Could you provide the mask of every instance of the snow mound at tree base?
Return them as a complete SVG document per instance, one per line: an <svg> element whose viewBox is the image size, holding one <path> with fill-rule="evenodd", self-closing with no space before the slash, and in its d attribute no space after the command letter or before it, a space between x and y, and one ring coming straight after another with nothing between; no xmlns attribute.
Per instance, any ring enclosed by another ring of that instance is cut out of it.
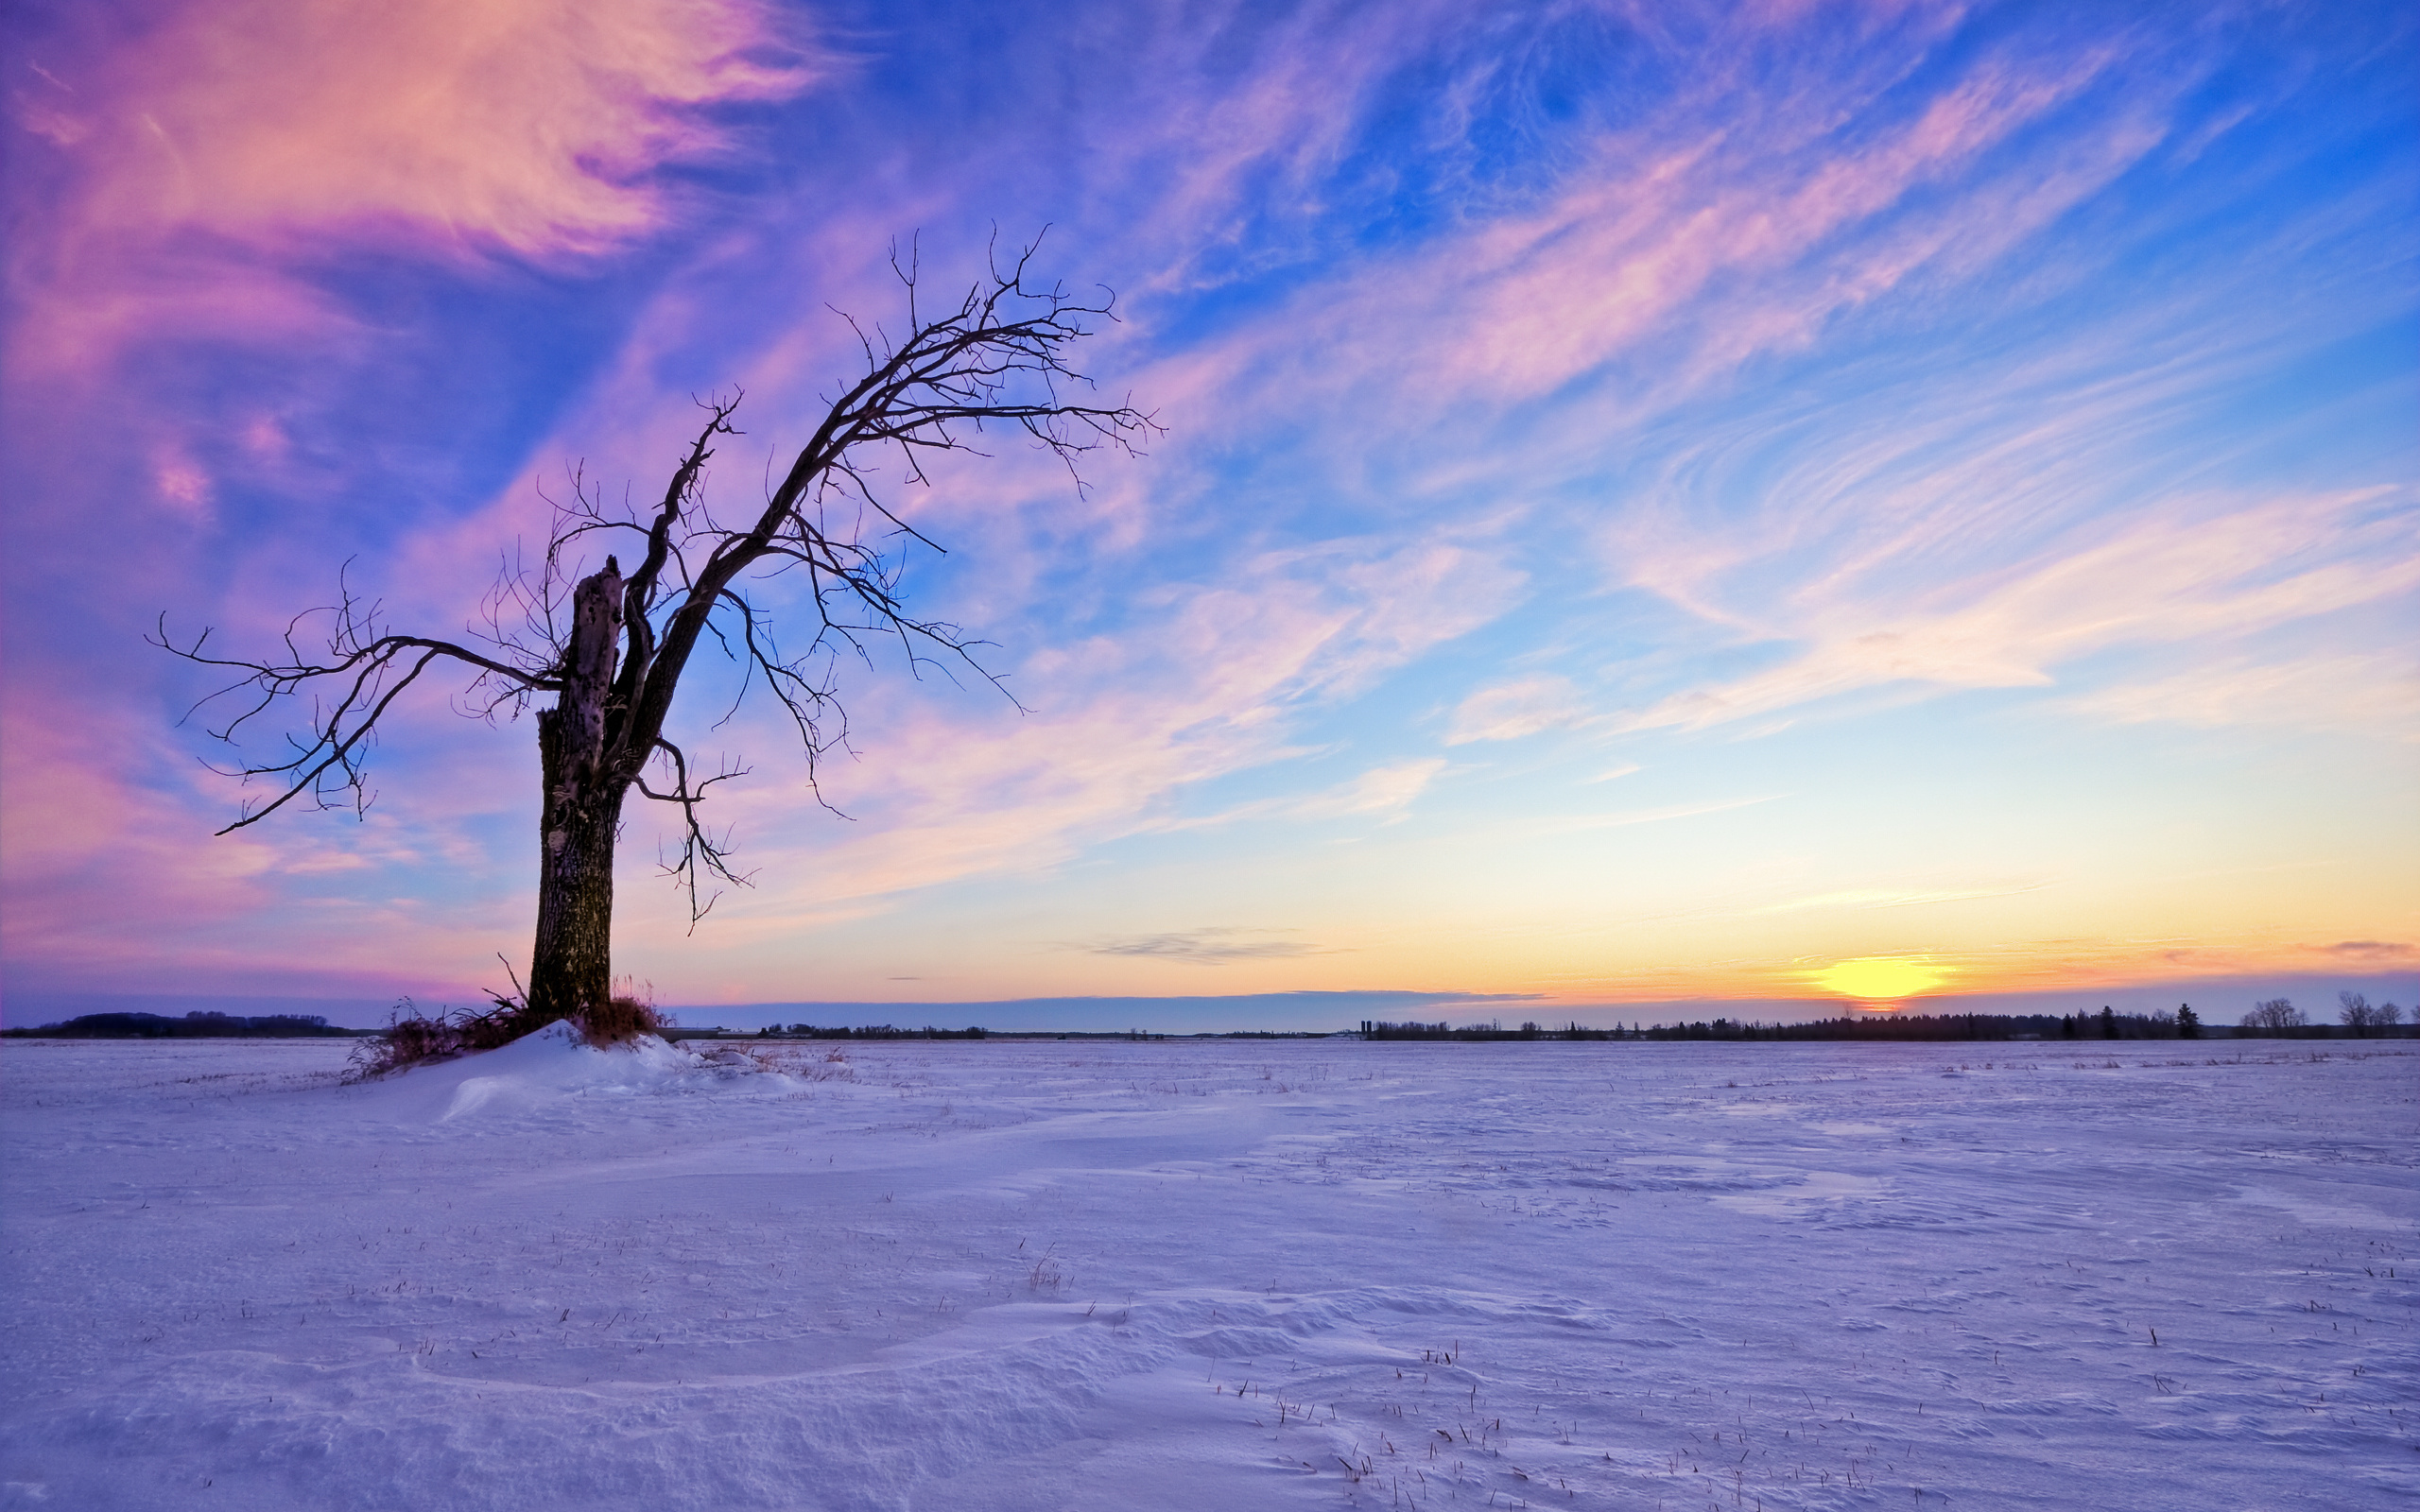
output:
<svg viewBox="0 0 2420 1512"><path fill-rule="evenodd" d="M607 1048L589 1045L570 1022L559 1022L496 1049L395 1074L375 1086L374 1094L395 1115L446 1122L491 1113L527 1109L568 1098L628 1097L690 1092L744 1079L786 1084L787 1080L750 1057L723 1056L704 1059L659 1038L646 1035Z"/></svg>

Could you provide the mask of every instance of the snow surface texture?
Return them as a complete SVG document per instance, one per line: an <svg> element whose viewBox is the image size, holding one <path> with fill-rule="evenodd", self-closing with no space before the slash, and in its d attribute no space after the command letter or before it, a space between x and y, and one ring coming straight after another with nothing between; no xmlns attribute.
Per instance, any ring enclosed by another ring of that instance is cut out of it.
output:
<svg viewBox="0 0 2420 1512"><path fill-rule="evenodd" d="M1184 1509L1387 1507L2344 1509L2408 1503L2420 1487L2412 1152L2420 1062L2409 1050L2252 1043L2018 1046L1245 1043L915 1043L744 1052L593 1051L556 1036L361 1087L337 1085L345 1046L298 1042L5 1042L7 1313L0 1505L90 1508Z"/></svg>

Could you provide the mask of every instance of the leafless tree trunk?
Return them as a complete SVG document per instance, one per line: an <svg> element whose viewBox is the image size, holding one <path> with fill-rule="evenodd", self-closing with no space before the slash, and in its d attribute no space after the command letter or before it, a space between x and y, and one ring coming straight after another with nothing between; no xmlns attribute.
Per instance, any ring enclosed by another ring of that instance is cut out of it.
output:
<svg viewBox="0 0 2420 1512"><path fill-rule="evenodd" d="M623 581L615 558L610 556L603 570L579 582L574 593L573 629L563 661L558 707L537 713L543 787L539 902L529 980L531 1007L551 1018L589 1010L610 997L614 844L628 783L615 778L603 758L609 697L613 690L623 621Z"/></svg>
<svg viewBox="0 0 2420 1512"><path fill-rule="evenodd" d="M896 595L901 551L926 541L891 511L878 469L886 453L901 465L890 485L924 483L923 458L937 451L976 451L986 433L1012 428L1068 464L1102 444L1132 454L1158 426L1132 405L1080 403L1088 384L1066 361L1069 347L1113 309L1028 282L1031 247L935 318L919 310L916 266L893 261L908 299L907 335L856 328L867 371L835 400L784 476L744 524L725 526L707 507L703 490L717 438L731 435L739 395L704 404L707 418L653 509L617 512L577 477L538 570L507 572L465 643L387 631L376 608L343 589L337 603L289 625L282 661L211 656L207 630L185 644L170 640L164 619L156 643L191 662L237 674L214 698L235 696L238 711L212 733L232 743L253 717L293 696L311 693L308 738L290 737L286 758L227 768L279 790L219 833L252 825L287 805L368 807L363 756L372 732L422 674L442 662L470 671L472 713L518 712L550 693L554 705L536 713L543 779L538 919L525 1001L531 1025L600 1009L611 994L614 851L629 791L679 809L684 842L669 870L686 885L694 922L713 902L700 893L700 873L744 885L699 812L709 788L742 773L726 765L706 776L665 731L682 676L705 638L737 660L791 715L813 781L815 758L847 736L835 681L837 658L888 639L917 667L940 653L987 678L959 627L912 616ZM783 650L777 618L751 595L754 585L789 572L807 576L801 651ZM593 536L633 535L638 563L626 576L615 554L583 576L573 566ZM324 625L325 653L304 652L299 638Z"/></svg>

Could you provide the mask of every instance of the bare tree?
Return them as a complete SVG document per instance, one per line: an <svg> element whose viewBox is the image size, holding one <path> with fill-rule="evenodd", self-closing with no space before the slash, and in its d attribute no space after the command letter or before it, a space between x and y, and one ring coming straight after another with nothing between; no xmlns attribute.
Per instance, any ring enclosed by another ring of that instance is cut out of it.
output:
<svg viewBox="0 0 2420 1512"><path fill-rule="evenodd" d="M2243 1027L2271 1032L2286 1030L2306 1026L2308 1021L2302 1012L2292 1005L2289 998L2260 1001L2240 1022Z"/></svg>
<svg viewBox="0 0 2420 1512"><path fill-rule="evenodd" d="M2374 1030L2391 1030L2401 1022L2403 1009L2392 1003L2372 1005L2360 991L2340 991L2340 1022L2354 1030L2357 1035L2366 1035Z"/></svg>
<svg viewBox="0 0 2420 1512"><path fill-rule="evenodd" d="M207 629L186 644L170 640L164 618L155 643L187 660L235 675L213 698L234 696L237 712L211 733L228 742L265 711L307 698L304 726L277 759L237 764L230 773L276 787L218 833L254 825L287 806L367 808L364 760L376 731L426 673L468 671L467 712L491 716L554 696L536 719L543 777L538 917L524 1005L530 1025L600 1010L610 998L614 851L629 791L677 808L684 839L672 870L686 885L695 921L700 873L742 883L699 809L713 786L741 773L726 765L706 772L665 730L683 676L705 638L742 663L745 682L776 697L794 725L808 765L847 736L835 677L837 659L890 641L914 668L945 660L991 681L959 627L912 615L898 594L905 552L930 543L892 510L890 489L925 483L925 463L937 452L980 452L987 434L1021 436L1068 465L1103 445L1132 455L1159 426L1130 404L1096 404L1068 350L1113 312L1113 297L1086 300L1031 281L1029 246L936 315L920 308L916 263L892 259L908 305L903 336L853 321L867 370L837 397L762 505L728 525L706 504L707 470L720 438L734 436L738 395L703 402L704 421L652 509L612 508L577 475L538 567L507 569L466 643L389 630L378 608L341 585L337 603L289 624L283 656L263 660L211 655ZM616 554L579 576L580 554L626 535L636 565L625 574ZM763 583L803 576L786 627L767 605Z"/></svg>

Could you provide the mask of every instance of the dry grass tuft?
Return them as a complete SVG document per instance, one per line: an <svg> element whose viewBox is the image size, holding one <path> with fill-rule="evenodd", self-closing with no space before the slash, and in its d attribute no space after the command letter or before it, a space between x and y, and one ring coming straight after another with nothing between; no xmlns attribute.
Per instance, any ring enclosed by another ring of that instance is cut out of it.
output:
<svg viewBox="0 0 2420 1512"><path fill-rule="evenodd" d="M628 994L613 997L605 1006L575 1017L574 1022L589 1044L601 1047L625 1042L642 1036L660 1035L669 1026L652 1004Z"/></svg>
<svg viewBox="0 0 2420 1512"><path fill-rule="evenodd" d="M360 1081L420 1065L499 1047L567 1017L590 1045L607 1046L663 1032L669 1025L653 1005L631 994L616 995L604 1006L585 1014L565 1015L540 1013L517 999L492 993L493 1007L484 1011L458 1010L425 1014L408 998L403 1000L382 1034L362 1043L354 1055L347 1080Z"/></svg>

